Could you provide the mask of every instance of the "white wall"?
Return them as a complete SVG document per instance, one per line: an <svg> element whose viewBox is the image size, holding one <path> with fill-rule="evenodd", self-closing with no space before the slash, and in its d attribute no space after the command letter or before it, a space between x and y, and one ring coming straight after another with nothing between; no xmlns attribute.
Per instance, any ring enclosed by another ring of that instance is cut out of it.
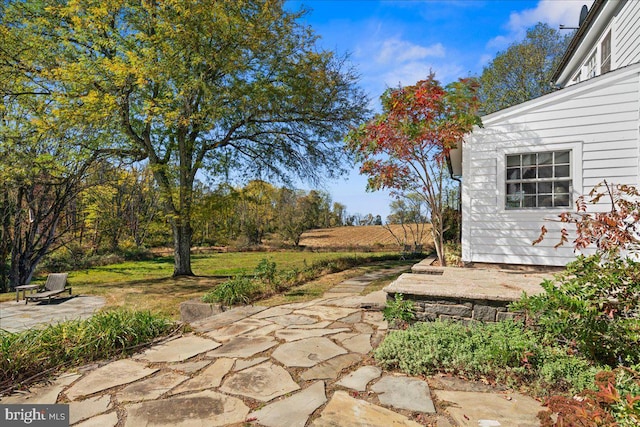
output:
<svg viewBox="0 0 640 427"><path fill-rule="evenodd" d="M614 18L613 43L612 49L613 53L613 67L618 68L640 62L640 1L634 0L626 2L619 14Z"/></svg>
<svg viewBox="0 0 640 427"><path fill-rule="evenodd" d="M547 209L505 210L505 156L509 154L571 149L572 153L573 202L605 179L610 182L638 185L639 179L640 73L640 63L630 67L606 74L548 95L490 115L483 118L484 128L475 130L467 139L463 147L463 261L474 262L550 265L564 265L575 257L571 244L557 249L552 248L559 240L561 224L544 220L568 209ZM535 246L530 243L538 237L543 223L550 231L543 242Z"/></svg>

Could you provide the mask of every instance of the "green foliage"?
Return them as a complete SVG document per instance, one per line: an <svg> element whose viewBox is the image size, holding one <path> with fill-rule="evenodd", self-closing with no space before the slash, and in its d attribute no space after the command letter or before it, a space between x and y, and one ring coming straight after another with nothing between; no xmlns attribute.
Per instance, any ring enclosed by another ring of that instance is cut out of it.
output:
<svg viewBox="0 0 640 427"><path fill-rule="evenodd" d="M480 80L481 87L479 94L482 104L482 110L485 115L526 101L554 91L552 77L556 67L565 51L570 39L570 35L561 35L559 31L543 23L539 23L533 27L528 29L525 39L508 47L506 51L498 53L491 63L484 68Z"/></svg>
<svg viewBox="0 0 640 427"><path fill-rule="evenodd" d="M455 242L446 242L444 246L445 254L445 258L447 262L447 265L454 266L458 266L462 265L462 248L461 243Z"/></svg>
<svg viewBox="0 0 640 427"><path fill-rule="evenodd" d="M219 285L213 290L209 292L202 297L202 300L209 303L218 302L228 306L249 303L260 291L259 283L249 277L242 275L240 275L226 281Z"/></svg>
<svg viewBox="0 0 640 427"><path fill-rule="evenodd" d="M409 322L415 320L415 307L413 302L409 300L404 300L402 294L398 293L394 295L394 300L388 301L383 311L383 318L388 321L401 320L399 321Z"/></svg>
<svg viewBox="0 0 640 427"><path fill-rule="evenodd" d="M89 319L70 321L48 326L43 329L32 329L18 333L12 333L0 329L0 389L18 386L30 377L45 378L42 373L51 374L63 367L72 365L76 366L89 362L129 354L136 348L170 332L174 325L167 319L148 312L137 312L119 309L113 311L99 312Z"/></svg>
<svg viewBox="0 0 640 427"><path fill-rule="evenodd" d="M425 375L442 372L464 375L471 378L487 378L510 383L523 382L540 392L547 392L553 388L559 388L572 391L580 391L586 386L593 386L593 380L596 370L587 360L571 355L561 349L543 346L533 331L525 329L521 323L507 321L495 323L465 325L457 323L435 321L427 323L418 323L403 331L392 331L375 351L374 356L381 365L388 368L397 368L411 375Z"/></svg>
<svg viewBox="0 0 640 427"><path fill-rule="evenodd" d="M640 263L628 259L614 258L604 259L602 255L593 255L588 257L582 256L568 264L564 272L556 276L554 281L548 280L542 283L545 292L539 295L526 296L513 305L513 309L526 311L537 330L545 337L546 342L558 342L572 346L580 353L593 360L613 366L621 363L627 365L640 363L640 270Z"/></svg>
<svg viewBox="0 0 640 427"><path fill-rule="evenodd" d="M460 242L460 237L462 217L461 213L459 210L448 207L443 210L443 238L445 242L458 243Z"/></svg>
<svg viewBox="0 0 640 427"><path fill-rule="evenodd" d="M270 285L275 284L276 280L277 267L275 262L271 259L263 258L259 262L254 271L255 278Z"/></svg>
<svg viewBox="0 0 640 427"><path fill-rule="evenodd" d="M370 255L368 256L353 256L316 260L309 264L304 260L302 269L297 267L278 270L275 261L264 258L259 262L252 275L239 275L222 283L202 297L202 301L211 303L216 302L228 305L241 304L246 304L268 296L276 292L281 292L314 279L323 275L345 270L352 267L386 259L397 259L396 255Z"/></svg>

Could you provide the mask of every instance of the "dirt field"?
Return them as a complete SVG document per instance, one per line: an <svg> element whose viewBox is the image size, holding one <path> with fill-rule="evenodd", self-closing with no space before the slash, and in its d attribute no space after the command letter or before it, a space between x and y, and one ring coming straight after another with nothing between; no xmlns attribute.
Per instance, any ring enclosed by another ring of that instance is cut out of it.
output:
<svg viewBox="0 0 640 427"><path fill-rule="evenodd" d="M324 229L318 229L305 232L301 238L300 245L311 248L325 248L352 247L381 248L396 249L401 247L389 231L381 226L346 226ZM400 240L412 245L414 241L415 229L415 224L411 227L405 225L406 235L402 225L392 225L391 230ZM426 227L422 234L423 235L422 242L425 248L432 245L432 241L429 229ZM413 235L410 228L414 230Z"/></svg>

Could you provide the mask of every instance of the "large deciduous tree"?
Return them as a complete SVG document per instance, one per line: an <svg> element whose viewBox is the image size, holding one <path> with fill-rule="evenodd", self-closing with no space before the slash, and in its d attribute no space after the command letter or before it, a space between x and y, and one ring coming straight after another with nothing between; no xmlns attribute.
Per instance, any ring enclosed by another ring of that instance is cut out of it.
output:
<svg viewBox="0 0 640 427"><path fill-rule="evenodd" d="M484 69L480 78L481 88L479 92L479 96L482 102L482 113L488 114L526 101L550 93L555 89L552 82L552 76L568 45L570 35L563 35L557 30L544 23L539 23L528 29L524 40L512 44L504 52L499 52L496 56Z"/></svg>
<svg viewBox="0 0 640 427"><path fill-rule="evenodd" d="M367 189L376 190L387 188L396 193L417 193L423 198L430 212L435 249L440 263L445 266L442 215L444 207L446 174L445 159L448 152L462 142L463 136L472 130L472 126L481 124L476 112L478 108L477 83L474 79L461 79L443 88L433 74L412 86L389 89L381 96L383 112L350 133L347 139L350 147L362 162L361 173L369 176Z"/></svg>
<svg viewBox="0 0 640 427"><path fill-rule="evenodd" d="M0 49L0 66L21 74L32 83L32 89L16 95L35 97L56 106L53 111L61 120L83 126L88 122L101 124L111 138L112 153L147 161L154 173L174 236L174 275L191 275L190 251L192 235L193 188L199 171L234 166L237 172L278 178L285 181L294 176L313 181L324 175L341 174L344 170L341 140L348 128L367 115L367 99L357 87L357 77L344 60L315 47L316 35L297 21L301 14L285 11L282 0L181 0L155 1L27 0L7 5L3 19L4 36L17 40L12 49Z"/></svg>

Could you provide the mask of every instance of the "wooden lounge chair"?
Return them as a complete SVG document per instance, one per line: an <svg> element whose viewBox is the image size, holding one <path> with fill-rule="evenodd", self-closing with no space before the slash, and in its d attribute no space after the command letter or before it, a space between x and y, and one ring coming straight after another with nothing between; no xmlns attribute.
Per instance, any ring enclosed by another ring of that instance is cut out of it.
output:
<svg viewBox="0 0 640 427"><path fill-rule="evenodd" d="M29 300L33 301L47 299L48 304L51 300L51 297L56 296L64 292L68 291L71 297L72 288L67 286L67 279L68 273L52 273L48 275L43 291L35 293L25 296L25 304L27 304Z"/></svg>

